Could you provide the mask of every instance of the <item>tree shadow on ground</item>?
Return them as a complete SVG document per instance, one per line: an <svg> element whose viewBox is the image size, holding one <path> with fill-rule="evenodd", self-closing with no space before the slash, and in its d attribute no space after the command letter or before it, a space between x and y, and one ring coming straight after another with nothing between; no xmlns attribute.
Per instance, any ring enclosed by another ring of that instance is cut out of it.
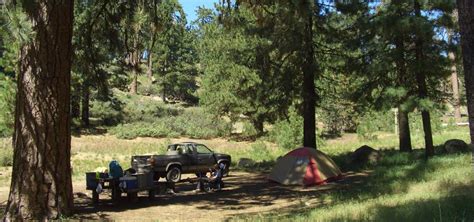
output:
<svg viewBox="0 0 474 222"><path fill-rule="evenodd" d="M325 185L308 187L296 186L284 186L267 181L267 174L257 173L251 174L243 173L239 175L232 175L224 179L226 188L222 191L218 192L200 193L193 193L196 185L187 183L177 185L178 192L174 195L157 195L155 200L149 200L147 196L143 195L139 196L137 201L132 204L124 196L120 202L113 204L110 199L103 200L97 205L93 205L89 196L84 194L77 194L76 203L76 213L74 219L88 220L95 219L113 219L110 215L111 212L122 212L135 209L151 207L184 204L203 210L213 209L217 211L228 210L226 211L243 210L256 207L271 206L276 204L277 200L286 200L290 203L301 206L306 203L298 200L308 200L313 206L316 204L322 204L319 198L323 193L332 192L336 189L340 190L349 188L348 184L355 183L360 183L366 175L358 174L351 174L339 183L329 183Z"/></svg>

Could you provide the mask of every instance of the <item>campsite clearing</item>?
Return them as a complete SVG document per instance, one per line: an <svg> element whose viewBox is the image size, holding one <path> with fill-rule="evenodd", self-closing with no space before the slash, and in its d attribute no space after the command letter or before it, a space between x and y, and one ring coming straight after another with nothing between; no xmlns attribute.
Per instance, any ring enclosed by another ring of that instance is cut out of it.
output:
<svg viewBox="0 0 474 222"><path fill-rule="evenodd" d="M293 210L299 210L313 208L326 202L320 198L323 194L337 190L350 189L349 184L360 184L368 174L362 173L348 175L345 180L335 183L329 183L325 185L307 187L297 186L284 186L267 181L268 174L241 172L235 172L225 179L226 187L222 192L196 193L192 192L196 185L188 183L177 185L177 193L173 195L169 194L158 195L154 200L150 201L145 193L139 196L138 201L131 205L125 197L115 206L109 198L96 206L92 204L90 192L85 190L84 184L75 184L75 193L77 214L72 218L77 219L94 219L117 220L133 218L135 220L181 221L189 219L190 214L195 221L220 221L252 215L257 216L271 213L277 211L283 216L287 215Z"/></svg>

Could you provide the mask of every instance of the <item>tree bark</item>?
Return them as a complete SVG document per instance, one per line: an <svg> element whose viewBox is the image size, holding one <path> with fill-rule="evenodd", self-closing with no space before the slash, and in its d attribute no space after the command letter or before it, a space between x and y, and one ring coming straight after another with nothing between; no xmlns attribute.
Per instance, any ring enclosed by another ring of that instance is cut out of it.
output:
<svg viewBox="0 0 474 222"><path fill-rule="evenodd" d="M153 80L153 76L152 63L152 54L153 53L149 52L148 59L147 75L147 76L151 82Z"/></svg>
<svg viewBox="0 0 474 222"><path fill-rule="evenodd" d="M400 151L405 152L411 152L412 150L411 139L410 134L409 119L408 114L405 110L404 112L399 106L398 111L398 123L399 141Z"/></svg>
<svg viewBox="0 0 474 222"><path fill-rule="evenodd" d="M263 135L264 129L264 120L263 116L259 116L255 118L252 122L254 127L257 132L257 136L259 136Z"/></svg>
<svg viewBox="0 0 474 222"><path fill-rule="evenodd" d="M459 88L458 76L457 71L454 52L450 51L448 54L448 56L452 63L451 70L451 77L450 81L452 86L453 98L454 116L456 123L462 122L461 121L461 113L460 109L461 105L460 101Z"/></svg>
<svg viewBox="0 0 474 222"><path fill-rule="evenodd" d="M70 95L71 47L73 16L73 1L38 0L22 6L28 17L34 31L33 36L29 43L22 46L20 51L21 57L17 82L18 89L16 99L15 122L15 129L13 139L14 150L12 175L10 192L3 219L7 221L28 220L41 220L56 219L60 216L70 214L73 207L73 198L71 178L70 150L71 146L70 115Z"/></svg>
<svg viewBox="0 0 474 222"><path fill-rule="evenodd" d="M138 82L137 77L138 79L137 74L137 72L134 67L132 70L132 81L130 87L130 93L133 94L137 94Z"/></svg>
<svg viewBox="0 0 474 222"><path fill-rule="evenodd" d="M453 102L452 102L454 109L454 116L456 123L462 122L461 121L461 103L459 89L459 81L456 63L456 56L453 49L450 49L448 53L448 57L451 62L451 77L450 81L452 86L453 98ZM448 40L450 44L454 45L453 41L454 31L453 29L449 29L448 32ZM454 9L452 14L454 21L458 21L458 13L456 9Z"/></svg>
<svg viewBox="0 0 474 222"><path fill-rule="evenodd" d="M459 22L461 38L461 43L463 59L464 70L468 112L470 132L471 144L474 144L474 1L470 0L457 0L458 11L459 17Z"/></svg>
<svg viewBox="0 0 474 222"><path fill-rule="evenodd" d="M139 64L139 58L138 51L133 51L130 56L131 67L132 75L132 81L130 85L130 93L133 94L137 94L138 86L138 82Z"/></svg>
<svg viewBox="0 0 474 222"><path fill-rule="evenodd" d="M302 57L303 62L302 66L303 76L303 94L303 106L304 128L304 137L303 146L308 147L317 148L316 139L316 123L315 108L316 104L315 79L314 49L313 38L313 12L310 1L305 0L303 4L306 4L306 6L301 8L306 11L301 12L305 19L303 40L302 44L303 58Z"/></svg>
<svg viewBox="0 0 474 222"><path fill-rule="evenodd" d="M82 108L81 113L81 118L82 126L85 127L89 127L90 125L90 119L89 121L90 114L90 107L89 109L90 103L90 87L88 82L86 80L83 84L82 88L82 92L81 107Z"/></svg>
<svg viewBox="0 0 474 222"><path fill-rule="evenodd" d="M399 103L398 110L398 123L399 143L399 147L400 151L404 152L408 152L412 151L409 123L408 111L403 110L400 105L404 102L403 98ZM395 37L395 45L398 56L396 63L396 67L398 82L398 87L406 87L407 83L407 74L405 54L405 45L403 36L399 36ZM400 16L404 16L399 10L398 13ZM403 97L406 98L407 96Z"/></svg>
<svg viewBox="0 0 474 222"><path fill-rule="evenodd" d="M429 111L425 108L421 106L421 111L423 128L424 132L425 148L425 155L428 157L434 155L434 149L432 135L431 124L430 119L430 115ZM415 74L418 87L418 95L420 99L427 99L427 93L426 76L423 70L418 68ZM424 44L422 36L417 36L415 43L415 59L418 64L424 64L423 44ZM421 18L421 8L420 4L418 0L414 0L415 16Z"/></svg>

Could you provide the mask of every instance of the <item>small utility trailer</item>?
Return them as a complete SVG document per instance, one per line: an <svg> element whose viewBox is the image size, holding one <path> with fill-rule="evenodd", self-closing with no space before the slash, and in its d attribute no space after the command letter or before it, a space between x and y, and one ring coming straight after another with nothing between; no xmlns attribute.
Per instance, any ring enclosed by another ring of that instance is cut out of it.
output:
<svg viewBox="0 0 474 222"><path fill-rule="evenodd" d="M86 173L86 189L92 191L92 199L95 204L99 202L99 193L97 188L100 184L101 190L110 190L112 199L113 202L117 202L120 200L122 193L126 193L128 198L132 201L135 201L137 198L138 192L148 191L148 195L149 199L154 199L156 193L160 193L161 190L172 189L174 190L174 183L171 182L153 181L153 175L149 176L144 174L133 174L128 177L129 178L137 177L137 186L131 186L131 183L127 183L127 180L123 178L111 178L105 173L98 173L92 172L90 173Z"/></svg>

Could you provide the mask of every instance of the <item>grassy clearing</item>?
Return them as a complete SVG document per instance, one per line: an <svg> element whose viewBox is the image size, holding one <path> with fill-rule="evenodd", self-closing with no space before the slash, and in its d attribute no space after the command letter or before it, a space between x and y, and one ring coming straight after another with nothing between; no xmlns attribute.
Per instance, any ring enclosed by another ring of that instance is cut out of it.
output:
<svg viewBox="0 0 474 222"><path fill-rule="evenodd" d="M386 153L384 160L375 168L373 173L363 185L356 185L346 190L325 194L320 199L326 204L312 208L298 208L285 214L270 214L239 218L236 221L270 221L274 220L291 221L312 221L316 220L333 221L358 221L362 220L381 221L472 221L474 217L474 183L473 174L470 164L470 154L437 156L427 161L422 160L422 151L418 151L412 154L401 154L393 152Z"/></svg>
<svg viewBox="0 0 474 222"><path fill-rule="evenodd" d="M354 134L347 134L340 138L327 141L319 148L332 157L344 170L352 170L345 161L349 153L364 144L383 150L384 157L381 163L374 167L369 169L372 173L362 184L353 185L349 188L335 192L321 194L320 201L325 204L307 206L304 202L299 206L276 213L268 213L246 217L235 218L235 220L254 221L270 221L274 220L291 221L303 221L326 220L330 221L381 220L429 221L456 220L464 221L474 219L474 179L473 170L470 165L471 154L438 155L426 162L423 157L424 150L419 149L410 154L396 152L398 140L397 136L393 134L377 134L378 140L362 141ZM72 151L73 181L84 181L84 173L101 166L107 166L110 160L115 159L119 161L124 168L129 167L130 155L141 154L163 153L167 145L174 142L193 141L206 144L215 151L231 154L235 163L241 158L248 158L271 165L273 160L287 151L277 147L274 143L263 141L249 142L245 141L239 142L222 139L213 139L207 140L201 139L175 138L171 139L139 138L131 140L124 140L108 135L100 136L85 136L72 138ZM445 131L434 135L434 141L436 145L443 144L446 140L456 138L468 141L468 127L462 127ZM0 160L7 159L11 154L11 140L1 140ZM0 186L8 186L11 174L11 167L1 167ZM421 135L412 135L413 146L420 149L423 145L423 139Z"/></svg>
<svg viewBox="0 0 474 222"><path fill-rule="evenodd" d="M131 140L118 139L114 136L106 135L100 135L98 136L81 136L72 138L72 154L73 180L83 180L84 173L93 170L98 167L105 166L113 159L118 160L124 168L129 167L130 155L143 154L159 154L164 153L167 145L174 142L193 141L204 143L216 152L228 153L232 156L234 165L241 158L249 158L259 162L271 162L288 151L279 148L276 144L260 140L253 142L244 141L238 142L220 138L214 139L164 138L159 139L155 138L138 138ZM389 149L396 149L398 139L396 135L392 134L377 134L378 140L362 141L355 134L347 134L340 138L327 141L319 148L324 152L332 156L339 165L344 168L346 155L357 148L365 144L376 148ZM435 144L441 144L448 139L457 138L467 141L469 136L467 127L462 127L455 130L446 131L434 135L434 140ZM0 162L5 163L0 165L8 166L12 159L11 143L11 139L0 139ZM413 143L414 147L422 147L423 143L422 136L413 135ZM4 184L10 179L2 179L8 174L3 174L0 178L0 184Z"/></svg>
<svg viewBox="0 0 474 222"><path fill-rule="evenodd" d="M472 221L474 217L474 174L471 165L471 154L439 154L428 161L424 160L424 150L420 149L416 150L412 153L400 153L392 149L396 144L396 136L387 134L384 139L367 142L355 141L350 137L328 142L322 149L331 155L343 166L348 146L355 147L365 143L378 148L382 147L387 148L383 152L384 158L379 164L371 169L372 173L363 184L353 185L348 189L330 193L322 194L320 201L325 204L309 208L303 204L287 212L265 214L236 218L237 221L312 221L316 220L333 221L358 221L362 220L379 221ZM448 139L459 138L467 141L468 135L467 127L454 130L435 135L435 144L441 144ZM415 147L421 147L423 143L416 135L413 139Z"/></svg>

